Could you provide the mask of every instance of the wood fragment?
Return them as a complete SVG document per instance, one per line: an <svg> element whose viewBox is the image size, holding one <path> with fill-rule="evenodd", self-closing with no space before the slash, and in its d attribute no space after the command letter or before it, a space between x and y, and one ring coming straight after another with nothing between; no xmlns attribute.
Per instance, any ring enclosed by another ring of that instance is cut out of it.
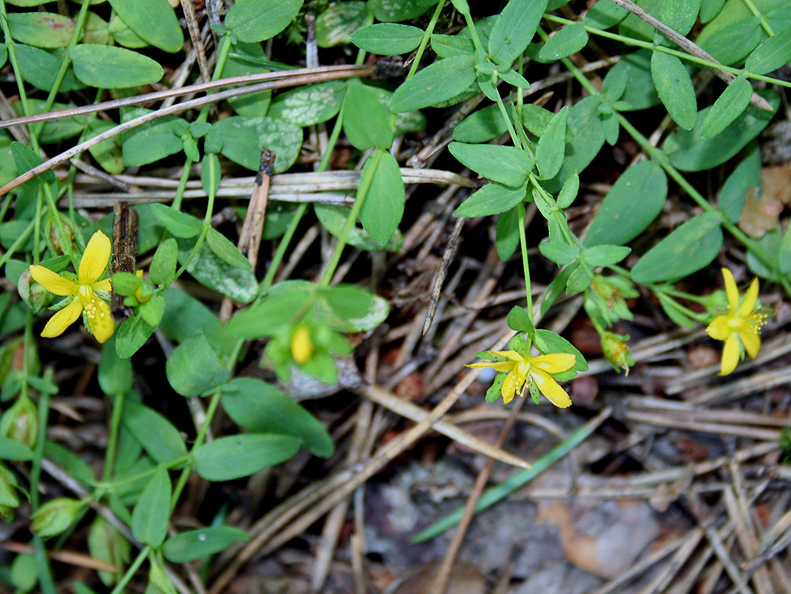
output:
<svg viewBox="0 0 791 594"><path fill-rule="evenodd" d="M125 272L135 275L136 267L138 220L137 212L125 201L116 201L114 205L115 217L113 221L112 244L112 258L110 266L110 273ZM113 290L111 296L111 315L116 322L122 322L129 318L133 312L132 308L124 305L124 296L119 295Z"/></svg>

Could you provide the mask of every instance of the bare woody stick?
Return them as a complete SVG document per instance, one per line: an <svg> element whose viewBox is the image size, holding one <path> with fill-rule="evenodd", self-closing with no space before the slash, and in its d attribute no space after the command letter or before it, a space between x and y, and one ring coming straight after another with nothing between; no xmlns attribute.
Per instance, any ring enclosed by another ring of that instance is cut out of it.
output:
<svg viewBox="0 0 791 594"><path fill-rule="evenodd" d="M263 231L269 191L276 154L264 147L262 151L260 165L255 179L255 183L246 217L242 229L238 247L248 258L255 269Z"/></svg>
<svg viewBox="0 0 791 594"><path fill-rule="evenodd" d="M137 212L125 201L116 201L113 206L115 215L112 234L112 247L113 255L110 266L110 273L123 272L135 273L136 265L138 218ZM113 289L111 300L111 316L118 322L123 322L131 316L133 310L123 304L124 297L117 294Z"/></svg>

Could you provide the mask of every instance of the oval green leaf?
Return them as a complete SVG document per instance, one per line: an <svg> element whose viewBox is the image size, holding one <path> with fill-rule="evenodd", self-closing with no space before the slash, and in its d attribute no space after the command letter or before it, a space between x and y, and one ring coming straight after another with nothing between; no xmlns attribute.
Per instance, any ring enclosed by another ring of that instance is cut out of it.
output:
<svg viewBox="0 0 791 594"><path fill-rule="evenodd" d="M379 101L376 95L357 79L353 79L348 82L348 86L344 100L343 107L345 116L343 120L343 129L350 143L359 150L366 150L373 147L389 149L393 141L393 132L389 124L389 119L392 115L389 109Z"/></svg>
<svg viewBox="0 0 791 594"><path fill-rule="evenodd" d="M222 406L230 418L240 426L254 433L261 433L287 435L300 439L304 447L316 456L327 458L333 454L335 450L332 438L323 425L310 413L300 405L271 385L255 378L242 377L233 379L222 388Z"/></svg>
<svg viewBox="0 0 791 594"><path fill-rule="evenodd" d="M198 396L228 381L229 371L223 364L203 334L201 333L189 338L177 347L168 358L166 364L166 372L168 380L175 391L181 395L187 397Z"/></svg>
<svg viewBox="0 0 791 594"><path fill-rule="evenodd" d="M782 67L791 60L791 26L770 38L754 50L747 59L745 66L751 72L757 74L766 74Z"/></svg>
<svg viewBox="0 0 791 594"><path fill-rule="evenodd" d="M164 416L140 403L127 400L123 417L123 424L152 458L160 464L167 464L187 455L186 447L177 429Z"/></svg>
<svg viewBox="0 0 791 594"><path fill-rule="evenodd" d="M320 298L317 319L324 321L339 331L349 333L370 331L380 325L387 317L389 313L389 306L387 301L360 287L352 285L337 285L320 289L317 294Z"/></svg>
<svg viewBox="0 0 791 594"><path fill-rule="evenodd" d="M735 79L731 83L714 103L703 121L700 132L702 139L710 138L719 134L739 116L748 107L753 91L752 87L744 72Z"/></svg>
<svg viewBox="0 0 791 594"><path fill-rule="evenodd" d="M490 35L488 43L489 53L496 64L510 66L514 61L527 47L535 33L541 18L547 8L547 0L510 0L497 18Z"/></svg>
<svg viewBox="0 0 791 594"><path fill-rule="evenodd" d="M250 43L257 43L275 36L286 28L296 16L303 3L302 0L280 0L275 2L255 0L239 0L228 12L225 19L225 26L232 31L239 41Z"/></svg>
<svg viewBox="0 0 791 594"><path fill-rule="evenodd" d="M366 161L361 174L361 181L370 178L370 184L360 211L360 221L365 229L377 243L383 246L387 245L400 223L403 216L405 204L405 190L398 163L388 150L380 148Z"/></svg>
<svg viewBox="0 0 791 594"><path fill-rule="evenodd" d="M512 188L495 182L485 186L474 193L468 198L454 211L453 215L457 217L477 217L505 213L524 200L526 195L526 187Z"/></svg>
<svg viewBox="0 0 791 594"><path fill-rule="evenodd" d="M528 174L533 169L533 162L529 154L525 151L516 147L484 144L469 144L454 142L448 146L449 151L464 165L484 177L507 186L514 187L522 186L525 182Z"/></svg>
<svg viewBox="0 0 791 594"><path fill-rule="evenodd" d="M73 36L75 26L75 22L69 18L56 13L40 12L27 12L23 13L7 13L7 21L11 36L14 40L40 48L53 48L66 47Z"/></svg>
<svg viewBox="0 0 791 594"><path fill-rule="evenodd" d="M653 162L644 161L626 170L616 182L604 199L582 243L587 247L598 245L624 245L642 233L659 214L664 206L667 195L667 179L663 170Z"/></svg>
<svg viewBox="0 0 791 594"><path fill-rule="evenodd" d="M138 36L151 45L169 53L177 52L182 48L184 41L183 33L174 10L166 0L109 0L113 9L128 27Z"/></svg>
<svg viewBox="0 0 791 594"><path fill-rule="evenodd" d="M355 0L339 3L329 7L316 18L315 26L316 32L316 42L319 47L327 48L344 43L349 43L354 32L364 26L367 16L366 3Z"/></svg>
<svg viewBox="0 0 791 594"><path fill-rule="evenodd" d="M394 112L402 112L425 108L453 98L469 88L476 81L476 74L471 56L456 56L437 61L422 70L398 87L392 96L390 106Z"/></svg>
<svg viewBox="0 0 791 594"><path fill-rule="evenodd" d="M580 22L565 27L559 31L544 44L539 51L539 59L542 61L551 62L574 54L578 52L587 45L588 37L584 23Z"/></svg>
<svg viewBox="0 0 791 594"><path fill-rule="evenodd" d="M261 150L264 146L276 154L274 173L281 173L289 169L298 155L303 139L302 129L293 123L270 117L254 117L234 116L222 120L213 125L212 131L221 134L223 142L221 151L223 155L242 166L257 172L260 165Z"/></svg>
<svg viewBox="0 0 791 594"><path fill-rule="evenodd" d="M82 82L92 87L112 89L146 85L160 80L164 72L161 66L154 60L131 50L118 47L94 44L80 44L69 48L68 53L72 61L75 75Z"/></svg>
<svg viewBox="0 0 791 594"><path fill-rule="evenodd" d="M162 466L158 466L153 475L142 492L132 514L132 533L139 542L157 548L163 543L167 533L168 522L170 517L171 482L167 470Z"/></svg>
<svg viewBox="0 0 791 594"><path fill-rule="evenodd" d="M245 532L237 528L229 526L217 526L187 531L168 539L163 543L162 551L166 559L173 563L185 563L210 556L224 550L233 544L248 541L249 537Z"/></svg>
<svg viewBox="0 0 791 594"><path fill-rule="evenodd" d="M654 51L651 61L651 73L659 95L669 114L679 127L688 130L694 128L697 112L697 102L693 84L686 68L679 58L659 51Z"/></svg>
<svg viewBox="0 0 791 594"><path fill-rule="evenodd" d="M300 127L304 127L324 122L335 116L341 108L343 97L346 90L346 83L342 81L330 81L297 88L278 95L272 100L267 113L269 117L278 118L292 123Z"/></svg>
<svg viewBox="0 0 791 594"><path fill-rule="evenodd" d="M203 478L210 481L225 481L252 475L263 469L280 463L292 457L298 450L302 441L289 435L259 434L241 434L233 436L223 437L202 445L194 455L196 471Z"/></svg>
<svg viewBox="0 0 791 594"><path fill-rule="evenodd" d="M723 236L720 224L722 216L717 212L707 212L691 219L683 224L645 254L632 269L632 276L635 282L643 284L660 282L682 278L699 270L711 263L718 254L723 242Z"/></svg>
<svg viewBox="0 0 791 594"><path fill-rule="evenodd" d="M424 34L422 30L416 27L395 23L379 23L357 30L351 36L351 42L365 51L380 55L398 55L410 52L418 47Z"/></svg>

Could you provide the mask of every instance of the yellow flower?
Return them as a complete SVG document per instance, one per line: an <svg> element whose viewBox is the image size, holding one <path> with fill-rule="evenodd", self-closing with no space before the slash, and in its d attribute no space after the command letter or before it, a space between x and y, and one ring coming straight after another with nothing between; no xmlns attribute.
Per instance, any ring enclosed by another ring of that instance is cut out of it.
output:
<svg viewBox="0 0 791 594"><path fill-rule="evenodd" d="M97 231L90 240L79 264L77 282L64 277L40 265L30 265L30 273L33 279L53 294L68 297L63 301L67 304L49 320L41 334L45 338L58 336L77 319L84 310L90 330L99 342L103 343L112 336L115 327L108 304L102 298L108 298L111 287L110 279L99 280L108 265L111 249L110 241L104 233Z"/></svg>
<svg viewBox="0 0 791 594"><path fill-rule="evenodd" d="M756 357L760 347L760 329L765 320L764 316L757 311L756 305L759 287L757 278L753 280L740 305L738 291L732 273L727 269L723 267L722 272L724 278L728 304L728 310L726 314L720 315L713 320L706 329L707 333L716 340L725 340L722 357L720 375L727 375L733 372L742 355L740 343L752 359Z"/></svg>
<svg viewBox="0 0 791 594"><path fill-rule="evenodd" d="M525 357L513 350L507 351L491 351L490 354L508 359L506 360L471 364L466 367L481 368L490 367L499 372L508 373L500 390L505 404L509 403L517 392L523 397L525 390L534 380L539 390L551 403L560 408L565 408L571 406L571 399L562 387L558 383L552 375L570 370L576 363L575 355L567 353L555 353L530 357Z"/></svg>
<svg viewBox="0 0 791 594"><path fill-rule="evenodd" d="M309 361L313 354L314 348L309 329L307 325L301 324L293 333L290 342L290 349L294 360L299 366Z"/></svg>

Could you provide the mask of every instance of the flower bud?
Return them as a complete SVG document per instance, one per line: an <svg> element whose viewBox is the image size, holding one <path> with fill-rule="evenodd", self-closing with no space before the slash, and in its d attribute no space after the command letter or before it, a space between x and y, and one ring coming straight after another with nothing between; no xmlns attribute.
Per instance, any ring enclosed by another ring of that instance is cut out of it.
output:
<svg viewBox="0 0 791 594"><path fill-rule="evenodd" d="M297 365L301 365L309 361L313 354L314 348L310 333L309 327L305 324L300 324L294 331L291 337L290 344L290 348L292 356Z"/></svg>
<svg viewBox="0 0 791 594"><path fill-rule="evenodd" d="M621 368L625 371L625 375L628 375L629 369L635 362L626 343L629 338L629 335L624 336L605 331L601 335L601 344L604 355L618 372Z"/></svg>
<svg viewBox="0 0 791 594"><path fill-rule="evenodd" d="M33 280L30 274L29 267L20 276L18 282L18 292L23 301L32 309L33 313L37 313L47 307L52 300L53 296L48 290Z"/></svg>
<svg viewBox="0 0 791 594"><path fill-rule="evenodd" d="M48 502L39 508L32 516L31 530L44 538L57 535L67 530L77 518L85 503L82 501L70 498L57 498Z"/></svg>
<svg viewBox="0 0 791 594"><path fill-rule="evenodd" d="M38 435L38 413L35 405L29 397L25 396L19 398L15 404L5 412L0 420L0 437L5 437L11 439L29 447L33 448L36 442Z"/></svg>

